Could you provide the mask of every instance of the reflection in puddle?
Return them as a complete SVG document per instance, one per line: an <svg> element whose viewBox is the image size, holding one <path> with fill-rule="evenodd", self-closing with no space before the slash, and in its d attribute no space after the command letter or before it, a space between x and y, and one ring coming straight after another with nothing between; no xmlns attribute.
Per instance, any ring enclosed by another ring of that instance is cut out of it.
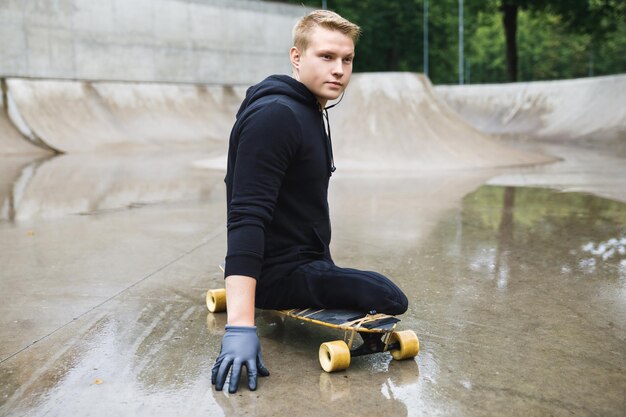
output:
<svg viewBox="0 0 626 417"><path fill-rule="evenodd" d="M16 208L19 204L29 183L38 167L51 157L47 156L40 156L0 156L0 221L6 220L13 221L16 216Z"/></svg>
<svg viewBox="0 0 626 417"><path fill-rule="evenodd" d="M619 255L623 256L626 255L626 237L622 237L616 238L612 238L607 241L598 243L596 244L592 242L585 244L581 248L583 252L588 252L593 255L601 257L605 261L615 255Z"/></svg>
<svg viewBox="0 0 626 417"><path fill-rule="evenodd" d="M464 222L463 235L471 233L472 239L463 244L472 254L469 260L472 270L490 276L499 288L504 288L512 276L521 277L526 269L533 263L542 262L544 276L561 276L579 273L592 274L602 268L609 277L626 258L626 211L622 203L582 194L564 194L544 189L485 186L464 198L463 211Z"/></svg>
<svg viewBox="0 0 626 417"><path fill-rule="evenodd" d="M193 163L205 155L199 152L193 153L176 153L112 154L79 154L61 155L44 160L22 160L3 158L2 178L8 179L0 190L0 220L21 221L30 219L59 217L69 214L92 214L97 212L140 207L144 205L171 202L207 200L217 186L222 193L223 172L193 168Z"/></svg>

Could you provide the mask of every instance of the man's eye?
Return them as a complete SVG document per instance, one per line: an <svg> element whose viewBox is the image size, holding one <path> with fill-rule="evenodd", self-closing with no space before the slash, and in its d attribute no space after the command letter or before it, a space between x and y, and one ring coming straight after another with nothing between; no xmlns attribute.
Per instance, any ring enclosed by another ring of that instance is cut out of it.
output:
<svg viewBox="0 0 626 417"><path fill-rule="evenodd" d="M352 61L352 58L346 58L345 57L344 62L349 63L353 62Z"/></svg>
<svg viewBox="0 0 626 417"><path fill-rule="evenodd" d="M331 59L330 55L323 55L322 57L325 59Z"/></svg>

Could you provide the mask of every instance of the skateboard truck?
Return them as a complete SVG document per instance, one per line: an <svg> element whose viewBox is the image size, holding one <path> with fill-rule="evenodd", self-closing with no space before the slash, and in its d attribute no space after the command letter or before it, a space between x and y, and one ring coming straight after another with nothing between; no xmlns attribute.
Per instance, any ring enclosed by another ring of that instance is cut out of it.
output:
<svg viewBox="0 0 626 417"><path fill-rule="evenodd" d="M361 345L354 349L350 349L350 356L354 357L377 353L400 348L399 347L399 343L395 342L390 344L389 340L391 333L388 333L381 337L380 334L372 333L359 333L363 341Z"/></svg>

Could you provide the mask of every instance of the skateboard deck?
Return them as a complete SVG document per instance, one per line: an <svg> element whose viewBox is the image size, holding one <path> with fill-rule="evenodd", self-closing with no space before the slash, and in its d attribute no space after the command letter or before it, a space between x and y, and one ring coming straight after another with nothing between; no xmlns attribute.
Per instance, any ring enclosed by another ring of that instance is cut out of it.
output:
<svg viewBox="0 0 626 417"><path fill-rule="evenodd" d="M361 332L372 333L383 333L393 331L396 325L401 320L394 316L382 314L376 314L375 312L367 313L352 310L334 309L324 309L306 308L303 309L275 310L281 314L296 319L320 325L326 327L334 328L344 330L356 329Z"/></svg>
<svg viewBox="0 0 626 417"><path fill-rule="evenodd" d="M320 364L327 373L345 369L349 366L351 357L389 351L394 359L399 360L413 358L419 353L419 341L413 330L395 331L396 326L401 320L391 315L376 313L375 311L367 312L339 309L301 308L299 309L273 310L281 315L324 327L341 330L344 334L343 339L324 343L320 346L319 355ZM216 289L207 291L206 301L208 309L213 313L221 312L226 310L226 294L225 289ZM357 333L363 342L355 347ZM219 267L223 272L225 267L223 262Z"/></svg>

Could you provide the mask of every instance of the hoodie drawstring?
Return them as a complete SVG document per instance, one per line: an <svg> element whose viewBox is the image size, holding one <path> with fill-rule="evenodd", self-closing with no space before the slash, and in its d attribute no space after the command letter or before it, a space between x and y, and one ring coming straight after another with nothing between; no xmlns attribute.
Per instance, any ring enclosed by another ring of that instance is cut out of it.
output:
<svg viewBox="0 0 626 417"><path fill-rule="evenodd" d="M324 119L325 119L326 125L326 129L328 144L328 151L330 162L330 177L336 170L336 168L334 164L334 159L332 145L332 139L331 135L330 124L328 115L328 111L325 107L322 114Z"/></svg>
<svg viewBox="0 0 626 417"><path fill-rule="evenodd" d="M330 106L326 107L322 109L320 104L320 110L324 110L322 112L323 119L325 119L325 133L327 133L328 147L328 153L330 161L330 177L336 170L334 162L334 158L332 144L332 138L329 118L328 113L328 109L332 108L341 102L344 96L345 91L338 102Z"/></svg>

